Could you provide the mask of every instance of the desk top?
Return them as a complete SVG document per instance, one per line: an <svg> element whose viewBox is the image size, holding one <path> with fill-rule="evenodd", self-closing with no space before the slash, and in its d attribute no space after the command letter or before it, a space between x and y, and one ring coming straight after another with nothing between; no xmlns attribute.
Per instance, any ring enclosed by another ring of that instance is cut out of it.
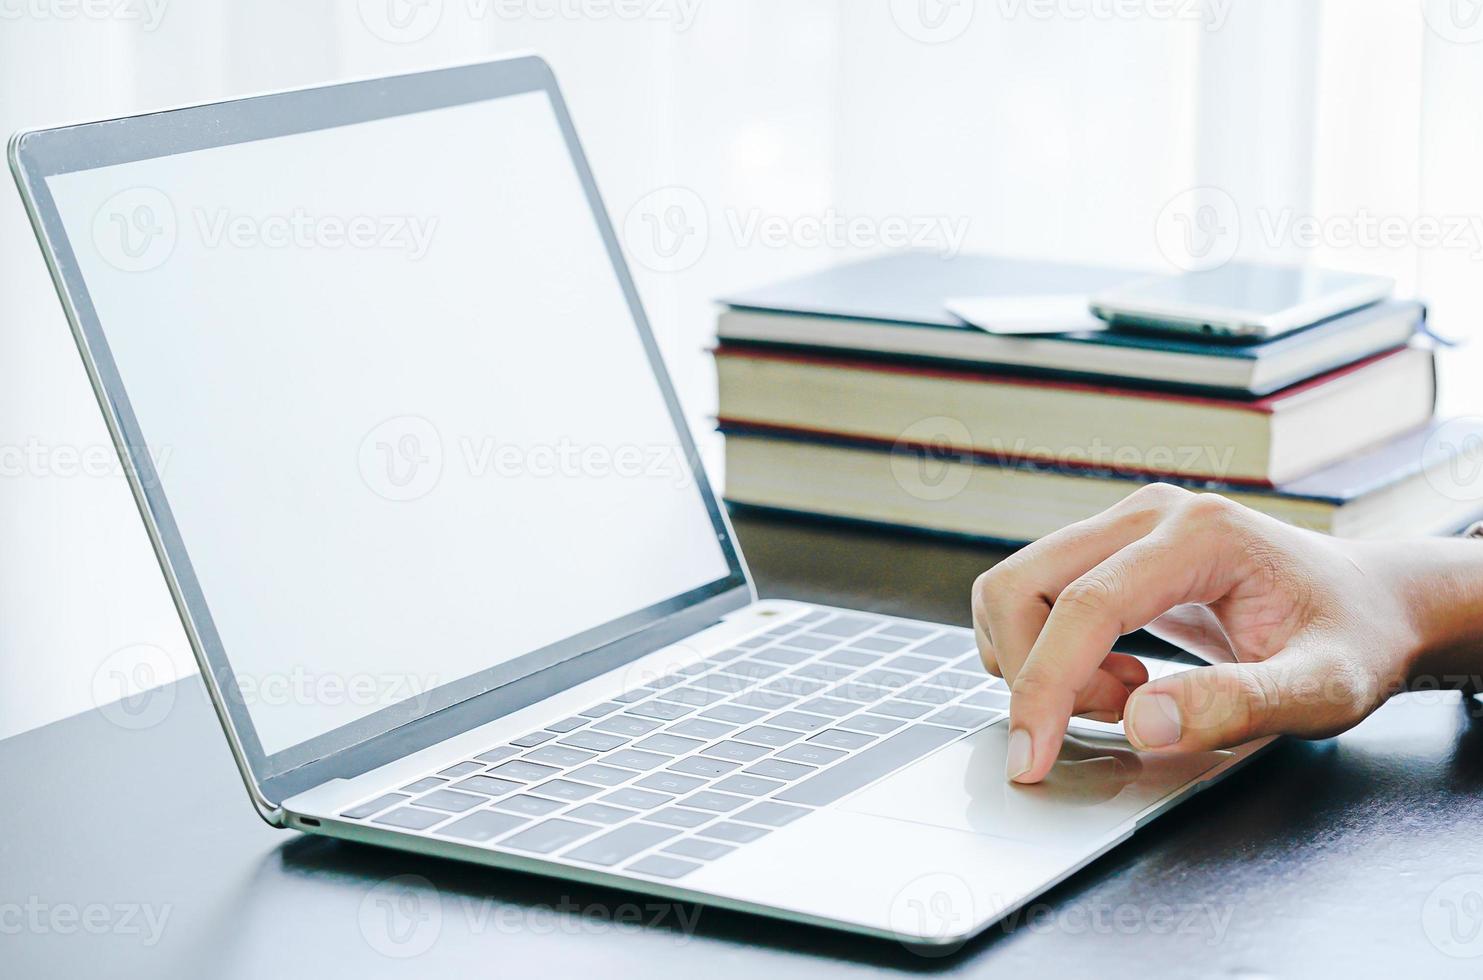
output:
<svg viewBox="0 0 1483 980"><path fill-rule="evenodd" d="M1047 894L1010 928L997 927L950 958L926 958L894 944L603 889L274 831L253 815L199 682L192 677L158 693L169 703L161 723L125 731L95 711L0 742L0 973L18 977L138 976L159 980L205 977L554 977L843 977L885 972L1099 977L1210 976L1478 975L1483 966L1483 727L1472 723L1454 698L1439 695L1393 702L1356 730L1326 743L1289 743L1177 810ZM968 585L996 555L970 546L748 517L737 527L764 592L964 623ZM1445 956L1444 946L1475 957Z"/></svg>

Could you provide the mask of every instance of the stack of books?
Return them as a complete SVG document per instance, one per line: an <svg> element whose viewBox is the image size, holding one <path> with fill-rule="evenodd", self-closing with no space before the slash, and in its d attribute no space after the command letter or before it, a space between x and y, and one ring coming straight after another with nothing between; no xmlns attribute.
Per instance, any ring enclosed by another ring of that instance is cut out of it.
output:
<svg viewBox="0 0 1483 980"><path fill-rule="evenodd" d="M1477 503L1440 492L1433 468L1450 464L1431 442L1436 390L1433 351L1418 339L1425 312L1418 302L1385 300L1265 342L1235 344L1118 330L1007 336L970 327L946 310L950 296L1086 296L1136 278L1124 271L976 256L954 257L906 253L855 263L728 299L718 325L719 426L726 437L726 496L730 504L1023 544L1110 506L1144 483L1163 480L1226 496L1296 525L1351 538L1452 532L1476 517Z"/></svg>

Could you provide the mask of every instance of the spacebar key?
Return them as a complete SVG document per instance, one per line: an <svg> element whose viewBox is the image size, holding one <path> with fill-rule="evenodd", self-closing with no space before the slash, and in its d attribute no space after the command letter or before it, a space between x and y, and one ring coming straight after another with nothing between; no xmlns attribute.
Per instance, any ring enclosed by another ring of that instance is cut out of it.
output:
<svg viewBox="0 0 1483 980"><path fill-rule="evenodd" d="M819 806L831 803L891 772L961 737L963 733L927 725L916 725L903 730L875 745L776 794L773 800Z"/></svg>

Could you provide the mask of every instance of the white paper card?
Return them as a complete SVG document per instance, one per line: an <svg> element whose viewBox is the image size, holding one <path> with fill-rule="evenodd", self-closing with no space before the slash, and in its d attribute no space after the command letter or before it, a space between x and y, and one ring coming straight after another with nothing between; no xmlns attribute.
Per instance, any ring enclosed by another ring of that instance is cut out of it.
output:
<svg viewBox="0 0 1483 980"><path fill-rule="evenodd" d="M1077 294L1046 294L1041 295L984 296L951 298L944 304L949 311L969 324L986 332L999 335L1015 335L1052 334L1104 330L1108 325L1089 311L1089 297Z"/></svg>

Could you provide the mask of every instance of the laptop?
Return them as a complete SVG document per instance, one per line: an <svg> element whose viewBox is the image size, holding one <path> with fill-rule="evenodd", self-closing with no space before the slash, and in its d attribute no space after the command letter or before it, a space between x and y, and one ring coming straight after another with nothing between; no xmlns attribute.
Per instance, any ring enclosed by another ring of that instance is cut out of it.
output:
<svg viewBox="0 0 1483 980"><path fill-rule="evenodd" d="M967 629L757 596L725 514L705 474L557 84L542 59L523 57L18 134L9 146L12 167L142 516L254 808L272 826L941 947L964 942L1131 835L1140 825L1246 762L1260 746L1169 758L1136 754L1115 727L1076 721L1062 761L1042 786L1005 782L1007 688L984 672Z"/></svg>

